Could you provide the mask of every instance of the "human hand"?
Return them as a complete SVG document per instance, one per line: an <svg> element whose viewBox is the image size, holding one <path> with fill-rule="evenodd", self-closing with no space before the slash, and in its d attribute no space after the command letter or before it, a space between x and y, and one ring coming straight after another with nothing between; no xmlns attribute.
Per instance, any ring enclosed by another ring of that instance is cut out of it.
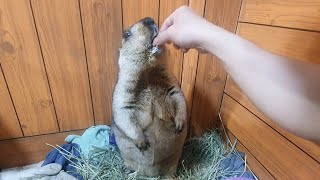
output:
<svg viewBox="0 0 320 180"><path fill-rule="evenodd" d="M164 22L157 37L154 40L153 45L161 45L165 43L170 43L172 42L177 49L180 49L185 52L192 48L194 48L203 51L207 51L207 48L205 46L205 42L208 38L209 33L210 35L210 30L214 25L197 14L190 8L186 6L182 6L174 11Z"/></svg>

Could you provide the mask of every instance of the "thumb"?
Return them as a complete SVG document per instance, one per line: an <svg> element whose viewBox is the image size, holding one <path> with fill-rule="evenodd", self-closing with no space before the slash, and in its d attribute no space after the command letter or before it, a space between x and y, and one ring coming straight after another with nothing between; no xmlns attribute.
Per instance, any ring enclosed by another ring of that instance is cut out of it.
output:
<svg viewBox="0 0 320 180"><path fill-rule="evenodd" d="M160 32L159 33L155 38L153 42L154 45L161 45L165 43L171 42L171 32L170 28L164 31Z"/></svg>

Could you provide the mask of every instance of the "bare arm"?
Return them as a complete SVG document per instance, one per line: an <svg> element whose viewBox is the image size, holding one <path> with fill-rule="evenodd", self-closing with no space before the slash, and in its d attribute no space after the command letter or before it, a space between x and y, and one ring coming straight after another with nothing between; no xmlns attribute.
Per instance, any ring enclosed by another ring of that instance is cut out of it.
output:
<svg viewBox="0 0 320 180"><path fill-rule="evenodd" d="M252 43L238 36L212 24L204 19L198 16L190 9L185 6L176 10L164 23L157 38L154 41L155 44L162 44L166 42L172 42L184 51L193 48L201 49L214 54L221 59L223 66L233 79L256 106L266 115L272 119L282 127L299 136L320 143L320 64L312 64L288 59L268 52L258 47Z"/></svg>

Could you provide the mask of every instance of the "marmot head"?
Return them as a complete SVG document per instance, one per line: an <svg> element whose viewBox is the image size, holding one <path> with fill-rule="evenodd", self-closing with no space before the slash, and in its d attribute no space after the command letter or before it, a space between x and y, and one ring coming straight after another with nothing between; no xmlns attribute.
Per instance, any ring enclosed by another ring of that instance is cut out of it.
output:
<svg viewBox="0 0 320 180"><path fill-rule="evenodd" d="M133 61L142 63L147 62L154 58L154 56L160 53L160 48L157 47L152 45L153 39L157 36L158 32L158 28L156 24L152 18L148 17L147 17L143 19L142 19L138 22L123 32L122 45L121 49L120 50L120 55L128 61Z"/></svg>

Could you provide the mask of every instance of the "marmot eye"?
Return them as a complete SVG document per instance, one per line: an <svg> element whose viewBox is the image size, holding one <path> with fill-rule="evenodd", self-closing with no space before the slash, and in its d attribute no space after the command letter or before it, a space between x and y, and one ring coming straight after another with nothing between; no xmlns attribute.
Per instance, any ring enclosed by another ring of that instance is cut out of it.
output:
<svg viewBox="0 0 320 180"><path fill-rule="evenodd" d="M127 39L131 36L130 32L126 32L124 36L125 39Z"/></svg>

